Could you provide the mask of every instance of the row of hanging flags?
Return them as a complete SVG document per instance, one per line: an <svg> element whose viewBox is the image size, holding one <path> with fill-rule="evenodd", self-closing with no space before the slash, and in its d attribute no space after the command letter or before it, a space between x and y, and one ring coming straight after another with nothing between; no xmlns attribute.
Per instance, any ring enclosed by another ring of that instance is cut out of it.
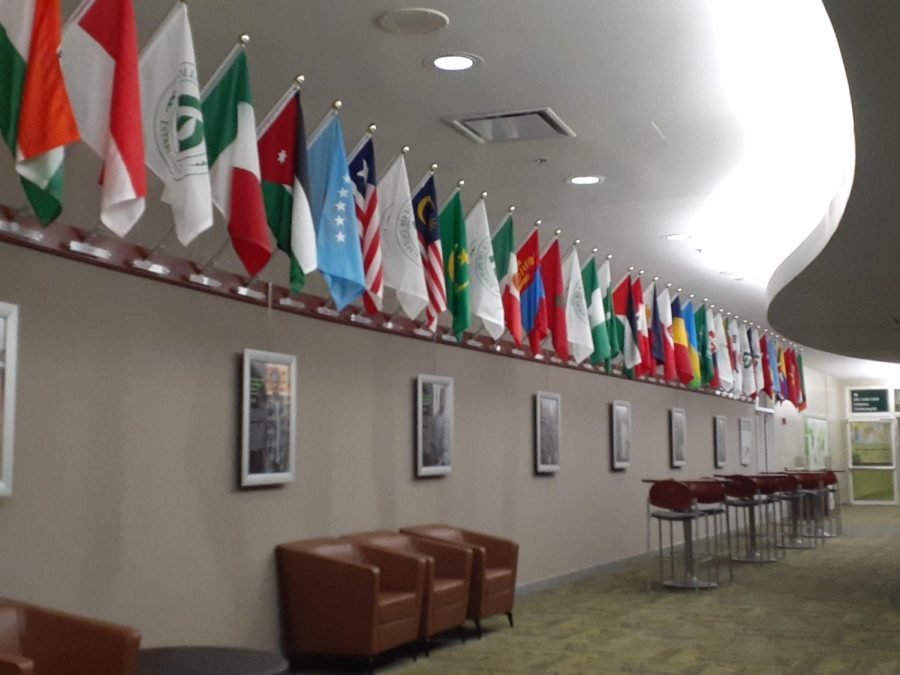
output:
<svg viewBox="0 0 900 675"><path fill-rule="evenodd" d="M16 169L33 212L43 225L52 222L62 210L64 146L81 139L103 159L101 223L123 238L143 215L147 191L145 165L164 182L163 200L171 205L177 237L185 247L213 225L213 205L223 214L234 250L252 278L267 265L276 246L290 258L290 289L302 290L306 276L317 269L323 276L338 310L361 298L369 314L381 312L384 286L395 289L401 309L412 320L424 312L426 327L435 333L441 314L451 313L453 334L460 340L475 318L495 341L507 330L519 348L527 338L533 355L539 356L548 337L559 360L611 365L615 359L630 378L662 377L667 381L754 397L764 390L771 399L806 407L802 356L746 324L680 297L628 273L613 287L609 259L598 265L593 255L582 267L575 245L564 258L557 236L542 252L537 227L515 247L512 207L492 233L483 194L465 214L459 186L439 209L433 169L411 190L403 151L394 158L378 181L371 131L346 155L338 106L334 107L307 138L298 81L293 84L258 126L255 119L245 43L240 41L201 90L186 3L177 2L139 55L132 0L84 0L61 32L60 0L19 0L0 4L0 131L15 156Z"/></svg>

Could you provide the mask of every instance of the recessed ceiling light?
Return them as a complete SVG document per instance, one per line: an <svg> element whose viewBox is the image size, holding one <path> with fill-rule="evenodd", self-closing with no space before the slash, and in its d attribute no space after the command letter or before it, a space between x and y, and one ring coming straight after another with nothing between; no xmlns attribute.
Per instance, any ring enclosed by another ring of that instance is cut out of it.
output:
<svg viewBox="0 0 900 675"><path fill-rule="evenodd" d="M573 176L566 179L566 182L575 185L592 185L601 184L606 181L604 176L588 175L581 176Z"/></svg>
<svg viewBox="0 0 900 675"><path fill-rule="evenodd" d="M397 8L384 13L377 18L377 24L384 30L395 34L420 35L432 33L442 29L449 24L449 17L444 13L434 9L426 8Z"/></svg>
<svg viewBox="0 0 900 675"><path fill-rule="evenodd" d="M478 56L473 54L461 53L452 53L426 59L425 64L436 69L444 71L462 71L467 70L484 61Z"/></svg>
<svg viewBox="0 0 900 675"><path fill-rule="evenodd" d="M674 233L663 236L663 238L669 241L684 241L689 240L693 237L689 234L683 233Z"/></svg>

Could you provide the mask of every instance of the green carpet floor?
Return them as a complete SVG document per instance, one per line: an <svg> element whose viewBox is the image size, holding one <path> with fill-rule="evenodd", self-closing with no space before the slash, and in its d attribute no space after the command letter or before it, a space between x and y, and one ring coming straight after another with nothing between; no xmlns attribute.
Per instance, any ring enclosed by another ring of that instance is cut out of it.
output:
<svg viewBox="0 0 900 675"><path fill-rule="evenodd" d="M382 662L380 670L393 673L663 673L717 674L722 673L900 673L900 507L857 507L844 509L844 535L812 551L789 551L786 558L774 564L736 566L734 581L716 590L699 592L646 591L647 561L635 560L611 572L600 573L559 587L519 596L515 612L516 626L510 630L504 616L487 620L484 639L462 642L452 635L438 644L428 659L399 655Z"/></svg>

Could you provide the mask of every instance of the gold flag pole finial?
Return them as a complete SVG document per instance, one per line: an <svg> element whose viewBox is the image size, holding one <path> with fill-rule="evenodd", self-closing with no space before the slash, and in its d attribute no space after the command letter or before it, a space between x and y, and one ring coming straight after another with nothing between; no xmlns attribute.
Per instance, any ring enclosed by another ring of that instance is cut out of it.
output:
<svg viewBox="0 0 900 675"><path fill-rule="evenodd" d="M242 46L246 46L249 42L251 37L247 34L243 34L239 36L239 42Z"/></svg>
<svg viewBox="0 0 900 675"><path fill-rule="evenodd" d="M510 205L508 208L508 212L510 213L514 213L516 208L515 205Z"/></svg>
<svg viewBox="0 0 900 675"><path fill-rule="evenodd" d="M305 76L302 74L298 74L295 78L295 85L299 88L302 86L305 81Z"/></svg>
<svg viewBox="0 0 900 675"><path fill-rule="evenodd" d="M606 257L607 260L611 260L613 259L613 255L612 253L608 253Z"/></svg>
<svg viewBox="0 0 900 675"><path fill-rule="evenodd" d="M410 146L408 145L404 145L403 147L402 145L401 152L403 154L408 154L410 151Z"/></svg>
<svg viewBox="0 0 900 675"><path fill-rule="evenodd" d="M481 194L481 199L486 199L488 193L486 192L488 191L482 191Z"/></svg>
<svg viewBox="0 0 900 675"><path fill-rule="evenodd" d="M461 188L465 185L465 181L463 180L459 180L457 183L457 187L460 188Z"/></svg>
<svg viewBox="0 0 900 675"><path fill-rule="evenodd" d="M377 128L376 124L372 123L367 128L369 133L372 134L377 130Z"/></svg>
<svg viewBox="0 0 900 675"><path fill-rule="evenodd" d="M340 110L342 107L342 101L339 99L333 101L332 105L332 109L336 111Z"/></svg>
<svg viewBox="0 0 900 675"><path fill-rule="evenodd" d="M557 228L554 233L554 235L557 239L559 237L562 231L561 228Z"/></svg>
<svg viewBox="0 0 900 675"><path fill-rule="evenodd" d="M593 247L592 250L592 254L596 255L598 252L598 247Z"/></svg>
<svg viewBox="0 0 900 675"><path fill-rule="evenodd" d="M432 163L430 166L430 171L432 175L434 174L438 167L438 164L436 163Z"/></svg>

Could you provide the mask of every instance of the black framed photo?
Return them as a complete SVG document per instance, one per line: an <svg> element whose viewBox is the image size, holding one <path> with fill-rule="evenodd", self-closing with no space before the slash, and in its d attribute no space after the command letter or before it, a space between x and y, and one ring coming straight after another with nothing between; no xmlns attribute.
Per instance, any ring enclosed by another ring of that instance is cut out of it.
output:
<svg viewBox="0 0 900 675"><path fill-rule="evenodd" d="M289 483L295 481L296 425L296 356L249 349L245 349L243 362L241 487L248 487Z"/></svg>
<svg viewBox="0 0 900 675"><path fill-rule="evenodd" d="M561 398L559 394L539 391L535 397L535 471L539 474L552 474L559 471L561 430Z"/></svg>

